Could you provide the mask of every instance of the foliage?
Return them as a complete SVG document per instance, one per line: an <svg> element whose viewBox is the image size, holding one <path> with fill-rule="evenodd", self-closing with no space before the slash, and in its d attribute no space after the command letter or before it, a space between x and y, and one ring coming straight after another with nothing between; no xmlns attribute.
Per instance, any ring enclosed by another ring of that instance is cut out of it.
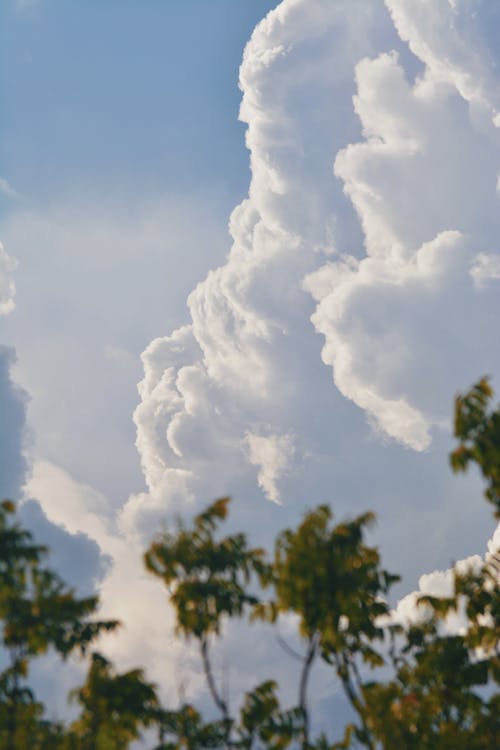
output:
<svg viewBox="0 0 500 750"><path fill-rule="evenodd" d="M487 483L485 494L486 499L495 506L495 517L500 519L500 462L499 458L500 444L500 409L488 409L493 395L492 388L487 378L482 378L464 395L457 395L455 402L454 434L460 443L450 456L451 465L454 471L465 471L471 463L476 463L480 469Z"/></svg>
<svg viewBox="0 0 500 750"><path fill-rule="evenodd" d="M247 605L254 605L258 600L246 590L252 572L264 575L263 550L248 548L246 537L242 533L215 541L214 534L218 523L227 517L229 498L225 497L218 500L195 518L193 528L187 530L180 521L177 535L167 532L159 536L145 553L145 563L148 570L163 580L167 587L173 586L170 598L176 610L178 630L184 635L202 639L213 633L219 634L222 617L240 616Z"/></svg>
<svg viewBox="0 0 500 750"><path fill-rule="evenodd" d="M48 550L43 546L35 543L30 532L24 529L14 520L15 506L9 500L0 503L0 573L2 584L0 588L0 619L2 626L2 641L9 658L9 665L0 675L0 747L13 748L34 747L29 736L41 733L44 726L38 721L43 709L36 703L32 692L24 683L28 676L30 660L52 648L64 658L74 651L84 654L91 643L101 632L114 630L118 624L115 620L101 621L92 619L98 604L97 597L77 598L56 573L43 565ZM30 727L27 740L21 739L26 733L26 726Z"/></svg>
<svg viewBox="0 0 500 750"><path fill-rule="evenodd" d="M164 581L177 614L179 632L200 639L208 684L227 730L225 746L263 747L344 748L360 745L369 748L438 750L500 746L498 718L499 634L499 591L497 570L487 563L479 570L454 571L454 593L448 598L421 597L421 618L405 629L391 619L386 597L398 577L382 568L378 550L365 544L365 531L375 518L369 513L333 526L331 510L325 505L309 512L297 529L288 529L277 537L272 562L266 561L260 550L254 559L243 534L216 542L217 524L226 518L228 498L216 502L195 519L193 529L180 528L178 535L164 535L155 541L146 554L146 566ZM247 607L254 617L274 622L284 613L295 613L305 646L296 707L282 712L271 680L247 694L239 720L231 716L216 686L206 651L207 634L220 635L221 616L241 616ZM500 411L488 409L493 392L484 378L463 396L457 396L455 407L455 435L460 443L450 458L454 470L465 470L471 462L477 462L487 482L486 498L500 508ZM324 736L311 741L307 688L312 665L318 658L332 667L358 719L344 729L344 738L334 744ZM249 572L257 572L262 586L271 592L265 601L245 594ZM464 611L469 621L465 631L457 634L446 629L450 613ZM247 728L255 705L264 720L257 732ZM278 728L275 740L267 732L271 725ZM369 675L382 667L381 678ZM278 719L265 724L276 710ZM227 543L237 538L238 545Z"/></svg>
<svg viewBox="0 0 500 750"><path fill-rule="evenodd" d="M192 637L198 640L204 669L210 691L223 720L225 740L229 743L233 722L229 715L228 707L214 679L209 650L209 637L220 633L221 623L224 617L240 617L247 607L255 605L258 599L246 590L253 572L263 580L268 572L263 562L264 550L249 548L244 534L240 533L217 540L214 535L219 523L226 518L229 501L227 497L218 500L196 517L192 529L187 529L180 521L177 534L166 532L156 539L145 554L145 563L148 570L161 579L170 591L170 599L176 611L178 631L186 637Z"/></svg>
<svg viewBox="0 0 500 750"><path fill-rule="evenodd" d="M240 721L238 729L239 739L236 745L246 750L250 750L256 742L260 747L265 747L271 750L280 750L289 746L303 731L303 716L300 709L294 708L285 711L281 709L279 699L276 694L277 684L273 679L262 683L246 694L240 713Z"/></svg>
<svg viewBox="0 0 500 750"><path fill-rule="evenodd" d="M225 744L227 731L225 722L218 721L205 724L200 713L191 704L186 704L176 711L163 711L159 718L159 726L160 744L156 746L154 750L196 750L200 748L222 748Z"/></svg>
<svg viewBox="0 0 500 750"><path fill-rule="evenodd" d="M161 706L155 687L139 668L120 674L102 654L92 652L85 684L71 694L81 713L69 726L50 721L28 684L30 662L51 648L63 658L75 651L85 655L101 632L114 630L118 623L93 619L98 603L95 597L79 599L44 562L48 551L15 521L15 506L6 500L0 507L0 617L4 650L10 661L0 676L0 750L125 750L147 730L155 733L154 750L203 750L208 748L338 750L360 746L373 750L488 750L500 746L500 615L499 558L492 554L480 565L455 567L452 592L446 597L420 596L414 622L404 627L396 622L387 602L391 587L399 578L382 567L378 549L366 543L366 531L375 520L371 512L336 524L328 505L308 511L297 528L284 530L277 538L271 555L250 545L244 533L222 536L219 529L228 515L229 498L221 498L195 517L190 525L182 523L153 540L145 555L146 568L162 582L176 614L178 634L198 644L206 681L218 715L207 722L196 707L186 702L178 710ZM277 682L271 678L248 690L238 711L233 713L214 675L211 652L213 641L223 636L223 624L233 618L262 619L272 624L291 613L296 618L303 647L295 706L281 707ZM455 433L458 443L450 458L454 471L464 471L475 462L486 481L486 497L500 516L500 409L491 409L492 390L486 378L455 401ZM337 726L335 739L324 734L313 739L308 694L311 671L317 661L331 669L356 717L347 727ZM461 631L450 627L451 618L458 613L467 619Z"/></svg>
<svg viewBox="0 0 500 750"><path fill-rule="evenodd" d="M143 672L139 669L120 674L116 674L110 662L98 653L93 653L86 682L79 690L73 691L72 696L82 707L81 717L71 726L71 736L79 750L120 750L129 746L130 742L140 737L140 729L151 725L158 717L159 704L154 686L144 680Z"/></svg>

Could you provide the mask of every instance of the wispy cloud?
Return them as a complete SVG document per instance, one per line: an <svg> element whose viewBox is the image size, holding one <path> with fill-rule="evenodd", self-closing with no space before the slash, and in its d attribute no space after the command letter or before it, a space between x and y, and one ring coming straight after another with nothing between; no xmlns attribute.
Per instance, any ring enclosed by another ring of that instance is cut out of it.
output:
<svg viewBox="0 0 500 750"><path fill-rule="evenodd" d="M8 182L5 178L0 177L0 192L5 196L12 198L17 197L17 193Z"/></svg>
<svg viewBox="0 0 500 750"><path fill-rule="evenodd" d="M20 11L25 11L30 10L36 7L40 4L41 0L15 0L15 4L16 8Z"/></svg>

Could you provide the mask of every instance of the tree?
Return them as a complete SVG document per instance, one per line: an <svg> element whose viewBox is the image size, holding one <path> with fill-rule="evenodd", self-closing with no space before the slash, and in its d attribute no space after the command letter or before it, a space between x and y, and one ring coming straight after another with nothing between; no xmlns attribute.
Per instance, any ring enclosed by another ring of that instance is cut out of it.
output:
<svg viewBox="0 0 500 750"><path fill-rule="evenodd" d="M362 702L359 662L379 667L383 662L382 656L374 647L374 642L383 638L383 631L376 621L389 612L386 597L391 585L400 579L380 567L380 557L377 549L364 543L364 531L374 520L373 514L367 513L331 528L332 513L328 506L321 506L306 515L297 530L286 530L276 540L271 582L274 589L274 599L268 607L272 621L281 612L292 612L299 616L299 632L306 642L306 650L299 686L298 704L304 717L303 749L309 746L309 713L307 703L307 683L312 665L318 654L329 664L333 665L349 701L360 716L363 726L359 733L371 748L370 735L364 717Z"/></svg>
<svg viewBox="0 0 500 750"><path fill-rule="evenodd" d="M451 466L455 472L466 470L471 463L476 463L480 469L487 483L485 494L486 499L495 506L495 517L500 519L500 409L489 409L493 395L493 391L488 379L484 377L477 382L465 395L457 395L455 401L454 433L459 442L457 447L450 456Z"/></svg>
<svg viewBox="0 0 500 750"><path fill-rule="evenodd" d="M204 670L209 690L223 722L225 741L231 746L231 735L234 721L230 716L228 706L215 679L210 656L210 638L219 635L223 617L241 617L246 608L256 605L258 601L257 597L247 591L247 586L253 573L264 581L268 571L263 561L264 550L248 548L246 536L242 533L217 540L214 534L219 522L227 517L229 498L225 497L216 501L194 519L193 527L189 530L180 521L176 534L165 532L154 541L145 554L145 564L147 569L160 578L171 592L170 599L176 610L178 632L187 638L195 638L198 642Z"/></svg>
<svg viewBox="0 0 500 750"><path fill-rule="evenodd" d="M85 684L71 694L81 713L69 726L49 721L28 683L30 661L51 648L63 658L75 651L86 654L100 633L115 630L117 622L95 620L96 597L79 599L45 563L47 552L15 519L15 505L5 500L0 506L0 614L2 641L10 661L0 676L0 750L125 750L148 728L157 729L156 750L207 750L212 747L251 750L338 750L361 746L373 750L489 750L500 746L500 555L489 555L481 565L459 566L453 570L453 589L448 597L420 596L415 620L404 627L396 621L387 602L391 587L399 578L383 568L377 548L366 543L366 531L375 519L371 512L336 523L328 505L308 511L297 528L284 530L276 539L272 555L250 545L244 533L222 536L220 528L228 515L229 499L222 497L192 520L156 537L145 554L146 568L162 581L176 613L178 634L198 643L206 682L219 716L209 721L189 702L175 710L161 706L155 688L140 669L119 673L105 656L92 652ZM212 668L211 649L214 639L222 637L223 623L232 618L264 619L272 624L291 612L296 616L303 646L296 704L282 708L273 676L245 692L239 710L233 713ZM450 458L454 471L463 471L476 462L486 482L486 497L500 514L500 408L491 408L492 389L485 378L455 402L455 433L458 443ZM311 670L319 660L334 672L356 717L349 725L336 727L336 737L313 737L308 692ZM460 612L465 619L461 630L449 628L450 616Z"/></svg>
<svg viewBox="0 0 500 750"><path fill-rule="evenodd" d="M100 621L93 618L98 602L96 597L77 598L55 572L44 566L43 562L48 553L47 548L35 543L31 533L14 520L15 506L10 500L0 503L0 619L2 626L2 643L9 656L9 665L0 675L0 747L10 750L35 747L33 738L49 726L39 720L44 709L35 699L32 691L26 684L31 660L52 648L64 658L76 650L83 654L101 632L114 630L118 624L115 620Z"/></svg>
<svg viewBox="0 0 500 750"><path fill-rule="evenodd" d="M170 747L285 747L296 742L305 750L350 748L354 742L371 750L458 750L500 747L500 696L497 689L500 675L500 598L497 567L488 561L478 570L455 570L453 595L445 598L421 596L419 602L421 617L405 629L392 619L387 599L391 587L399 578L381 567L378 549L365 544L365 531L375 518L371 512L333 526L331 510L323 505L307 514L297 529L288 529L277 537L272 561L268 561L262 550L252 550L243 534L217 540L217 525L227 517L228 499L224 497L195 518L192 529L180 525L177 534L165 533L154 541L145 555L146 567L164 581L177 614L178 629L184 636L198 638L209 690L220 712L225 733L210 734L211 740L203 739L203 722L199 712L187 705L178 715L178 721L189 716L192 723L191 743L164 745ZM299 630L305 645L296 706L286 711L281 710L272 679L247 692L239 718L232 716L215 683L208 653L208 636L219 635L221 619L243 615L245 611L275 623L282 613L293 612L299 617ZM492 390L487 380L482 378L467 394L457 397L455 404L455 435L460 443L451 456L453 470L462 471L476 461L487 483L486 496L500 515L500 409L491 409ZM318 658L333 668L358 719L345 727L343 739L334 743L324 736L311 741L307 688L312 665ZM462 633L448 632L446 625L450 612L465 611L468 622ZM247 590L251 573L256 574L262 588L271 591L266 600ZM181 731L172 719L171 732Z"/></svg>
<svg viewBox="0 0 500 750"><path fill-rule="evenodd" d="M298 740L304 749L311 747L307 687L311 667L318 655L334 666L349 700L364 722L365 713L358 660L377 667L384 659L372 644L383 637L383 631L376 619L388 614L388 606L383 597L397 578L381 568L378 550L365 544L363 538L365 528L374 520L370 513L331 528L331 510L324 506L310 512L297 529L284 531L276 540L274 560L268 563L262 550L250 548L244 534L216 539L217 524L226 518L229 500L223 497L194 519L192 530L180 524L177 534L164 533L153 542L145 556L146 566L168 586L171 601L176 609L178 630L185 636L198 639L208 686L226 729L222 746L252 747L255 741L262 747L285 747ZM209 655L209 635L219 635L222 617L242 616L246 607L255 616L275 622L280 613L292 612L299 615L299 627L306 646L298 692L298 704L285 712L280 708L274 680L266 681L246 694L239 720L229 714L228 706L215 682ZM262 586L272 590L272 597L264 602L246 590L252 572L256 574ZM185 710L195 723L197 737L201 736L200 716L188 705ZM365 723L356 733L372 747L369 731Z"/></svg>
<svg viewBox="0 0 500 750"><path fill-rule="evenodd" d="M78 720L73 723L70 729L71 740L79 750L121 750L140 737L140 730L149 726L158 719L159 704L154 685L145 681L143 671L139 669L117 674L109 660L98 653L93 653L86 681L81 688L72 692L71 697L81 705L82 712Z"/></svg>

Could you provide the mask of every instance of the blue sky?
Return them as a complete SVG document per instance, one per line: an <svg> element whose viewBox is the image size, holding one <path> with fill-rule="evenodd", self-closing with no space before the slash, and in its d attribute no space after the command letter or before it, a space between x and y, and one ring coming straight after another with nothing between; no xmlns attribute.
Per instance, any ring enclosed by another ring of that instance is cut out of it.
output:
<svg viewBox="0 0 500 750"><path fill-rule="evenodd" d="M8 1L0 7L2 123L0 127L0 172L16 194L0 196L5 240L19 263L18 298L24 301L6 323L5 342L16 347L22 380L31 396L32 424L43 452L54 458L62 449L72 471L112 494L116 502L142 483L130 415L136 403L136 383L140 376L139 354L152 338L185 319L185 297L213 263L227 252L226 227L229 213L247 192L250 175L243 125L238 120L239 101L238 74L243 48L254 26L273 4L260 2L151 2L69 3L48 1L23 4ZM166 201L174 215L147 245L136 237L132 259L110 251L109 244L122 244L132 225L154 222ZM105 347L125 355L128 372L111 372L104 354ZM118 477L111 455L117 442L122 442L128 468ZM65 407L53 409L50 385L60 378ZM94 445L93 430L109 433L105 450ZM109 400L109 389L121 389L121 398ZM102 242L88 238L94 226ZM104 426L98 427L102 410L108 411Z"/></svg>
<svg viewBox="0 0 500 750"><path fill-rule="evenodd" d="M130 190L148 194L168 188L185 191L201 186L234 196L243 195L248 183L248 161L243 142L244 128L237 120L240 95L237 85L239 61L252 28L274 4L257 0L229 0L177 2L96 1L69 3L59 0L47 0L21 6L9 0L0 8L2 69L1 80L2 101L1 152L3 174L25 201L37 205L67 191L91 190L103 197L110 191Z"/></svg>
<svg viewBox="0 0 500 750"><path fill-rule="evenodd" d="M424 572L433 580L454 560L481 553L495 530L476 474L455 478L447 468L453 395L487 372L499 392L500 347L498 338L500 119L498 16L489 0L438 0L415 7L413 0L182 0L23 0L5 0L0 6L0 242L0 300L2 347L0 351L0 464L10 494L36 501L24 505L25 519L56 547L56 560L75 559L70 576L101 594L104 614L122 618L129 627L107 647L121 665L144 664L167 693L175 687L168 675L179 669L191 685L198 685L196 659L165 630L173 615L140 570L141 551L156 530L180 513L190 515L219 494L235 496L234 523L262 543L318 502L330 502L338 518L373 508L381 520L373 533L388 568L404 573L399 596L417 587ZM254 635L250 661L233 679L237 691L244 673L261 674L276 654ZM239 650L241 633L229 633L226 659ZM329 683L319 680L318 689L326 706ZM279 665L286 687L291 668Z"/></svg>

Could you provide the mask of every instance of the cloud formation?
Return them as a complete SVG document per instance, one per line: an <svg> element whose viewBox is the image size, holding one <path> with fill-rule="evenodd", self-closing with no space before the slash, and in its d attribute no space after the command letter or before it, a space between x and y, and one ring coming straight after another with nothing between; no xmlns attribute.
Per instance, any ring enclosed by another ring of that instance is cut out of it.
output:
<svg viewBox="0 0 500 750"><path fill-rule="evenodd" d="M12 271L16 268L16 263L6 252L0 241L0 315L4 315L10 313L14 308L15 286L11 276Z"/></svg>
<svg viewBox="0 0 500 750"><path fill-rule="evenodd" d="M0 193L7 197L16 197L17 195L16 191L12 187L8 181L4 178L0 177Z"/></svg>
<svg viewBox="0 0 500 750"><path fill-rule="evenodd" d="M397 605L391 614L391 620L406 627L412 623L424 621L429 613L425 605L418 605L419 598L423 595L427 595L444 598L454 596L454 575L465 575L470 571L478 574L485 563L494 566L489 569L498 571L498 556L500 552L500 523L487 544L487 550L484 556L474 555L462 560L457 561L453 566L445 570L436 570L432 572L423 574L418 580L418 590L411 592L398 601ZM463 599L457 610L449 613L443 623L444 632L452 634L463 632L467 626L468 621L465 603Z"/></svg>
<svg viewBox="0 0 500 750"><path fill-rule="evenodd" d="M449 558L453 540L462 551L483 522L480 512L462 502L464 528L459 539L443 541L440 529L455 522L449 517L456 487L443 478L453 390L466 387L484 372L500 374L499 316L499 176L498 77L492 60L498 53L486 38L484 16L491 12L487 3L478 3L474 17L467 2L419 3L387 0L285 0L259 24L245 50L239 77L243 97L239 116L246 125L252 175L248 196L232 213L229 226L232 242L227 258L190 291L186 323L152 341L141 356L144 372L134 419L146 490L132 494L115 517L106 499L50 462L38 462L29 491L39 498L49 519L72 533L85 532L112 562L100 587L104 613L124 618L128 629L109 649L128 664L145 663L156 678L174 688L163 664L192 657L166 631L174 622L159 586L143 577L139 556L146 540L179 512L188 515L214 497L231 492L241 499L236 511L249 532L270 536L315 502L332 501L340 514L373 508L384 510L391 526L385 541L400 558L415 549L416 530L440 530L419 535L418 554L429 560ZM263 495L275 502L257 504Z"/></svg>
<svg viewBox="0 0 500 750"><path fill-rule="evenodd" d="M280 435L276 434L265 435L246 431L245 442L248 448L250 463L258 467L257 481L268 499L279 504L280 498L277 483L280 478L288 469L292 461L294 450L293 434Z"/></svg>
<svg viewBox="0 0 500 750"><path fill-rule="evenodd" d="M143 355L145 374L135 415L140 455L150 494L131 501L123 515L147 506L168 509L182 488L188 498L211 491L213 476L245 477L245 463L261 465L262 442L255 437L266 433L299 435L293 461L268 448L257 480L269 497L279 500L282 466L298 469L307 461L314 433L302 408L318 404L324 394L310 392L319 364L312 356L315 341L307 318L324 338L323 361L331 366L337 390L363 410L375 430L421 452L430 446L434 429L448 429L450 390L467 385L480 373L500 371L496 329L491 324L498 311L498 129L495 124L497 97L494 65L481 43L481 30L465 5L442 2L417 8L404 2L306 2L284 1L259 24L246 48L239 78L243 94L240 116L246 123L252 173L248 199L235 209L229 222L233 244L225 264L209 274L188 297L191 322L166 337L153 342ZM311 309L308 293L315 299L316 309Z"/></svg>
<svg viewBox="0 0 500 750"><path fill-rule="evenodd" d="M284 2L259 24L246 48L240 72L240 84L244 94L239 117L249 125L246 138L253 173L248 199L235 209L229 221L233 244L225 264L210 272L187 299L192 322L167 337L154 341L143 355L145 377L140 386L141 402L135 413L138 436L137 442L152 504L163 494L162 508L169 508L168 487L174 488L190 474L193 488L197 485L209 496L214 476L223 475L229 485L233 476L243 475L256 460L257 442L248 452L248 434L264 434L269 424L279 421L279 435L291 434L297 414L284 415L303 377L304 362L292 352L302 352L312 336L309 324L310 305L302 287L303 276L317 265L318 259L335 252L336 200L348 211L347 226L353 218L339 186L332 177L331 166L336 150L345 143L355 118L347 108L338 111L333 97L339 89L347 100L353 87L346 74L365 51L372 48L380 23L370 10L356 19L351 3L339 3L329 10L324 2ZM284 468L282 450L268 450L260 483L276 502L279 498L278 478Z"/></svg>
<svg viewBox="0 0 500 750"><path fill-rule="evenodd" d="M356 67L357 93L353 101L363 129L364 140L339 151L334 168L355 208L364 230L365 256L350 252L307 278L306 287L319 303L312 321L326 339L322 359L332 366L336 386L371 416L379 429L419 451L430 445L432 428L443 424L447 417L446 391L454 374L459 372L464 384L475 378L474 371L498 372L500 364L492 315L500 313L497 285L494 291L479 293L486 283L498 281L498 181L500 132L495 124L498 82L493 81L489 56L481 47L475 47L467 23L462 33L463 9L460 3L411 4L387 2L401 37L425 66L424 72L411 84L395 52L361 60Z"/></svg>

